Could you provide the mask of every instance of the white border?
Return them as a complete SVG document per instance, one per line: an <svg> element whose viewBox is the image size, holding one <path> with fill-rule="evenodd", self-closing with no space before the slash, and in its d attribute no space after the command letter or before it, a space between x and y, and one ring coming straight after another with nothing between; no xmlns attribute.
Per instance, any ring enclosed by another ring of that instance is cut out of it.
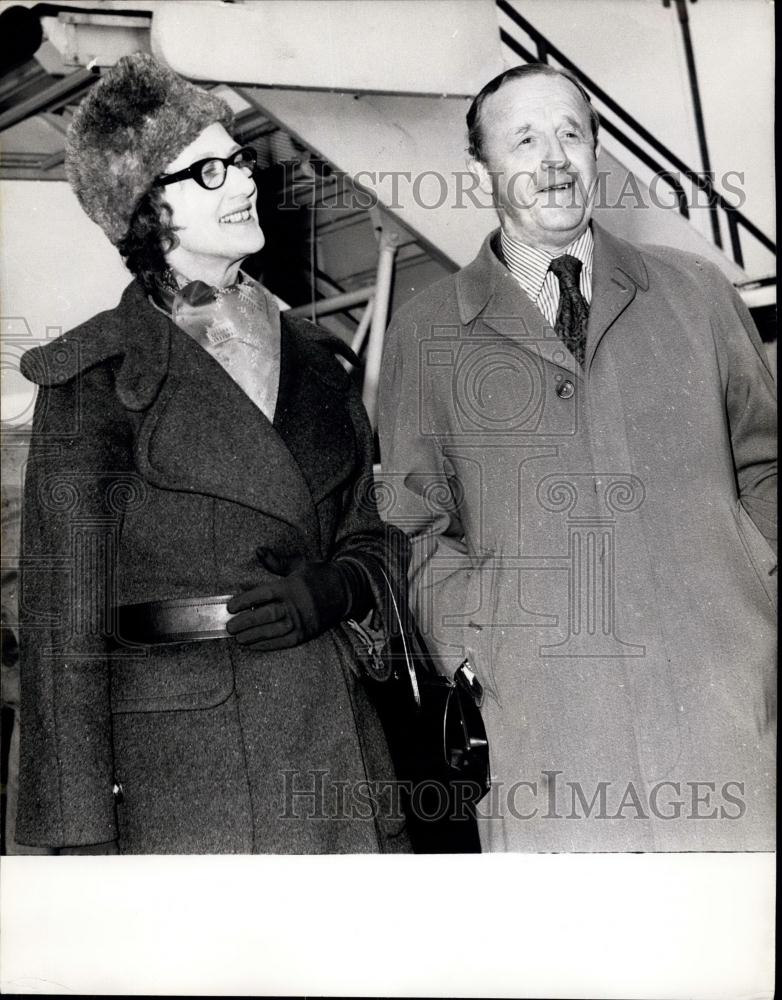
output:
<svg viewBox="0 0 782 1000"><path fill-rule="evenodd" d="M3 858L0 894L2 991L19 993L276 994L481 997L726 998L773 997L774 854L615 855L602 854L433 857L235 857Z"/></svg>

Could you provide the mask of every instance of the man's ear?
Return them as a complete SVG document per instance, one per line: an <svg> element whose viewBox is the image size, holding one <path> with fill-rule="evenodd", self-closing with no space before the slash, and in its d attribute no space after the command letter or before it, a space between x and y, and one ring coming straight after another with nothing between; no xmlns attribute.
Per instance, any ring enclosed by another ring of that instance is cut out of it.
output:
<svg viewBox="0 0 782 1000"><path fill-rule="evenodd" d="M493 195L493 188L491 175L484 163L472 157L469 157L466 164L469 172L477 181L479 190L489 195Z"/></svg>

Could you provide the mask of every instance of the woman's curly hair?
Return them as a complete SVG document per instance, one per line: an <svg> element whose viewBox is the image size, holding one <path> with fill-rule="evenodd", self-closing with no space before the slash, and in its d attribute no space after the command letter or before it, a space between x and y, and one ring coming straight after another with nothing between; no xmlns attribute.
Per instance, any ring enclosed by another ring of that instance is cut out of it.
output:
<svg viewBox="0 0 782 1000"><path fill-rule="evenodd" d="M128 231L118 244L118 249L131 273L135 275L148 293L152 293L159 282L163 280L168 270L166 255L177 246L178 242L172 220L172 209L164 199L162 189L153 186L143 197L134 211Z"/></svg>

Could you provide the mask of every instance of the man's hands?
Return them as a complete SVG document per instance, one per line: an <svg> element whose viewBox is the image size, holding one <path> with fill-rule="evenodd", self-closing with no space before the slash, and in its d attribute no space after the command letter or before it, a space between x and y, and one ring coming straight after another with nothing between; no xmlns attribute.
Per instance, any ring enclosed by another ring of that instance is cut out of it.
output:
<svg viewBox="0 0 782 1000"><path fill-rule="evenodd" d="M300 556L287 560L281 559L268 549L261 547L257 551L259 561L274 577L266 582L236 595L227 604L227 611L234 616L227 623L226 629L239 643L261 651L289 648L311 640L350 616L354 605L365 602L368 585L364 574L354 562L341 561L327 562L308 561Z"/></svg>

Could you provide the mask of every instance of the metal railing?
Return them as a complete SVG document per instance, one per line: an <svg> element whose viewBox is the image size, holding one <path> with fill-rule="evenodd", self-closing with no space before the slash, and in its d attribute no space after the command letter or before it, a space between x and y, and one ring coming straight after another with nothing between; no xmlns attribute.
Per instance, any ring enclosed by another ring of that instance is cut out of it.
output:
<svg viewBox="0 0 782 1000"><path fill-rule="evenodd" d="M713 241L719 249L724 249L720 221L722 212L726 221L733 260L740 267L744 268L744 257L741 241L742 230L753 237L764 247L775 254L776 244L716 189L709 175L695 171L651 133L540 32L506 0L497 0L498 9L533 41L534 51L517 38L501 27L500 32L501 41L526 62L554 63L573 74L590 94L621 122L622 127L601 112L601 127L641 162L669 185L674 193L679 211L686 219L690 217L690 203L679 177L684 177L698 190L704 193L708 201ZM636 139L640 139L658 155L653 155L637 143Z"/></svg>

